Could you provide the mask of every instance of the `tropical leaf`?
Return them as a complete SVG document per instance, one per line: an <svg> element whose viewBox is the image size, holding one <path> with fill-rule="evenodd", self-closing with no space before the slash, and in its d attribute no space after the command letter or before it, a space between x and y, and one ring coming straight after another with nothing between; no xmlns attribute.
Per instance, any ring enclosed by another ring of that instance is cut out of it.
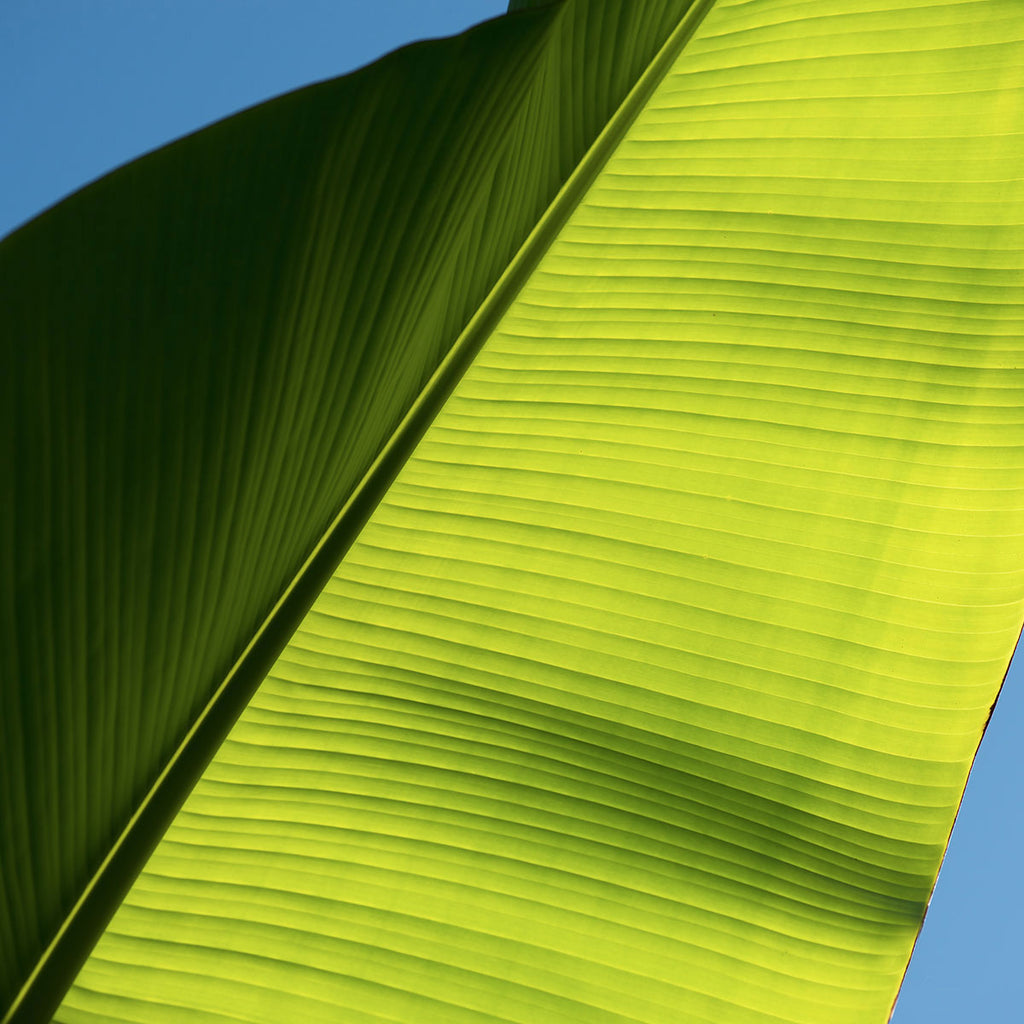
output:
<svg viewBox="0 0 1024 1024"><path fill-rule="evenodd" d="M0 252L12 356L7 398L16 501L3 514L12 560L5 652L5 822L5 980L24 1020L49 1008L238 709L247 706L116 915L58 1013L58 1020L584 1021L865 1021L885 1019L918 928L969 766L1021 625L1020 334L1023 16L1014 2L720 0L712 4L568 0L494 22L456 41L407 50L361 75L276 101L128 167L7 240Z"/></svg>

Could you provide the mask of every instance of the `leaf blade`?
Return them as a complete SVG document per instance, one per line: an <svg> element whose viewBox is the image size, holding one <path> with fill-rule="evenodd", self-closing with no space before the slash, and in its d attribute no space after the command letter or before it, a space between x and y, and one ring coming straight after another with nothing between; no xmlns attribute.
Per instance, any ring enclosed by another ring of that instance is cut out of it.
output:
<svg viewBox="0 0 1024 1024"><path fill-rule="evenodd" d="M993 76L1013 98L1024 26L1008 6L955 5L935 17L932 5L836 5L809 47L804 25L771 19L772 4L720 4L618 149L449 401L218 756L95 955L97 974L113 962L130 998L130 970L155 971L171 946L177 971L211 984L197 1005L245 1002L252 965L288 949L278 930L308 934L289 967L275 967L269 1014L300 1005L311 1020L340 1004L376 1019L662 1021L672 1012L694 1020L878 1020L890 1009L972 755L1020 625L1018 326L1021 236L1020 111L1007 101L951 116L947 88L985 93ZM842 82L828 119L784 100L810 83L824 91ZM849 83L889 112L864 135ZM234 952L223 960L176 948L213 933ZM720 131L678 132L703 118L709 101L730 113ZM879 189L902 190L904 217L877 215ZM220 899L247 927L220 930ZM769 89L780 113L766 122L758 106ZM940 156L919 157L922 123ZM878 123L897 126L877 155ZM956 181L972 181L970 218ZM921 120L904 117L910 88ZM800 188L764 191L766 179Z"/></svg>

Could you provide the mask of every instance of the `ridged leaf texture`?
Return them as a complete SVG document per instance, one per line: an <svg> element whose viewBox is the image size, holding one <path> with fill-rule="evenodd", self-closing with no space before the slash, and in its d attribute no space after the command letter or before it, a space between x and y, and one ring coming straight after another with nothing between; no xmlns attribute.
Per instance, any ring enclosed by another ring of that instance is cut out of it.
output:
<svg viewBox="0 0 1024 1024"><path fill-rule="evenodd" d="M517 11L455 41L408 49L359 75L276 101L130 166L11 237L0 251L15 373L8 388L16 499L3 522L14 565L4 659L16 709L5 721L5 951L12 995L65 922L19 1005L24 1016L48 970L69 974L190 782L203 773L59 1008L57 1021L328 1021L466 1024L885 1021L923 915L969 768L1021 626L1024 585L1020 290L1024 260L1024 14L1013 0L724 0L699 4L573 0ZM108 894L88 913L67 913L82 891ZM203 743L181 738L193 724L218 720ZM246 707L204 772L203 763L241 706ZM105 853L132 849L92 877Z"/></svg>

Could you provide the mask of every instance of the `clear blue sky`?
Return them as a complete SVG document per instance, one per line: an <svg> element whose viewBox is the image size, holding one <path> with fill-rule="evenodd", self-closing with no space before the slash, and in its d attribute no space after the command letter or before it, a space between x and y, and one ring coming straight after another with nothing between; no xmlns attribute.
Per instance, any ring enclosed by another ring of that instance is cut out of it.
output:
<svg viewBox="0 0 1024 1024"><path fill-rule="evenodd" d="M0 0L0 236L107 170L181 134L278 93L350 70L407 41L452 33L503 11L505 0ZM1024 909L1024 872L1020 868L1024 821L1021 809L1024 757L1024 679L1012 672L980 753L928 917L893 1024L999 1024L1021 1020L1024 996L1017 920Z"/></svg>

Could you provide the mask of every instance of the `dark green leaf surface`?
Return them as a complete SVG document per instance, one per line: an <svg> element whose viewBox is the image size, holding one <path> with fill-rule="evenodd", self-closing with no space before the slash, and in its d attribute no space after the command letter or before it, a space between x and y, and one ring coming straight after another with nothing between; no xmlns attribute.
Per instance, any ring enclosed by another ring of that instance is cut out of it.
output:
<svg viewBox="0 0 1024 1024"><path fill-rule="evenodd" d="M7 1007L38 964L57 973L34 976L34 994L52 1000L217 740L217 731L238 710L323 581L323 557L297 582L297 575L434 371L588 147L689 5L685 0L658 0L621 9L617 3L567 4L492 23L455 40L412 47L356 75L302 91L240 115L118 171L6 239L0 248L2 330L0 535L5 556L0 605L2 900L0 904L0 1007ZM226 679L230 684L216 716L183 748L190 729ZM348 521L334 537L335 550L347 543ZM94 875L112 849L121 859Z"/></svg>
<svg viewBox="0 0 1024 1024"><path fill-rule="evenodd" d="M924 909L965 778L1020 627L1024 585L1021 283L1024 271L1024 14L1013 0L936 4L919 0L719 0L621 135L602 140L608 163L574 193L573 209L191 795L60 1009L59 1021L347 1021L411 1024L733 1024L855 1024L885 1020Z"/></svg>

